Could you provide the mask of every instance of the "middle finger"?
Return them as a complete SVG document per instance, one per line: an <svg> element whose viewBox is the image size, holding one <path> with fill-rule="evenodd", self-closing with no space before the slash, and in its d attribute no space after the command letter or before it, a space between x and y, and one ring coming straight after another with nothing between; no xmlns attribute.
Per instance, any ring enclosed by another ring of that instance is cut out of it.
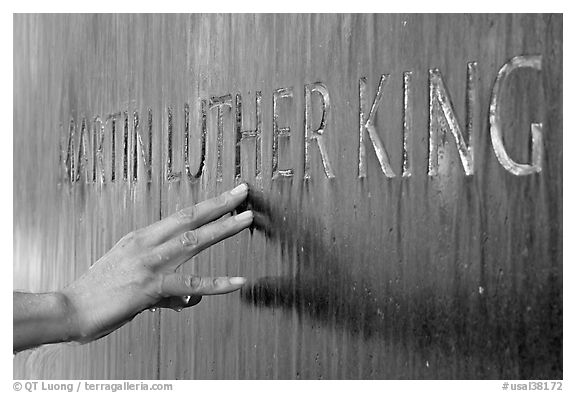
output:
<svg viewBox="0 0 576 393"><path fill-rule="evenodd" d="M245 182L233 189L225 192L217 197L209 199L181 210L172 215L154 223L143 229L143 233L148 243L154 246L162 243L173 237L186 231L197 228L218 218L232 211L245 200L248 192L248 187Z"/></svg>
<svg viewBox="0 0 576 393"><path fill-rule="evenodd" d="M251 225L253 220L253 211L245 211L245 212L221 221L212 222L194 230L185 232L173 238L158 246L154 250L155 254L159 256L157 259L159 264L165 267L174 269L203 250L218 242L236 234Z"/></svg>

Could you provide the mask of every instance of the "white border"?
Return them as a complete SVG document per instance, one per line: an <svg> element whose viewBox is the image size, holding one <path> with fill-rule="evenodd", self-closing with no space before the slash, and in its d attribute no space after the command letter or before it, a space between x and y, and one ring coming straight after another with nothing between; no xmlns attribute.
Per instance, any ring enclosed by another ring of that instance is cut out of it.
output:
<svg viewBox="0 0 576 393"><path fill-rule="evenodd" d="M571 67L574 63L574 25L576 21L565 2L554 1L538 2L506 2L502 1L452 2L415 1L409 2L367 1L338 2L294 0L262 1L217 1L205 2L183 1L138 3L125 1L101 0L93 3L73 1L19 1L10 5L11 9L0 14L0 25L3 54L10 54L10 60L3 61L0 76L3 86L1 111L2 117L8 124L12 124L13 104L12 44L13 40L12 12L240 12L557 12L564 12L564 18L564 54L564 107L573 108L574 77ZM284 381L280 383L271 381L175 381L175 391L188 391L207 387L239 391L270 388L280 392L326 389L348 391L362 385L362 389L376 389L380 391L404 391L408 389L419 391L472 392L500 392L502 383L497 381ZM575 208L572 203L564 204L563 230L564 242L564 304L569 306L564 308L564 375L564 391L570 390L573 371L574 340L571 334L574 330L574 312L570 306L575 296L571 280L574 275L574 232L571 224L575 216ZM12 314L12 255L13 245L12 232L13 220L3 219L0 248L3 256L2 260L7 272L0 274L2 287L1 306L7 316ZM13 174L12 167L13 159L12 126L2 132L4 139L0 145L0 166L5 183L9 183L9 189L2 193L2 217L12 217ZM570 158L576 137L569 112L563 111L566 131L563 135L564 172L565 176L563 200L571 201L576 199L574 188L576 181ZM12 391L12 331L9 316L1 322L1 361L2 391Z"/></svg>

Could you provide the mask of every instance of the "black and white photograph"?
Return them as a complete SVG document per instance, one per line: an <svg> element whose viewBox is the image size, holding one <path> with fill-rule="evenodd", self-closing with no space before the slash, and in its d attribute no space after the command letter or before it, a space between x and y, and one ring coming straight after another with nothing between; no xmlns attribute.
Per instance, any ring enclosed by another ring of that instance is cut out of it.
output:
<svg viewBox="0 0 576 393"><path fill-rule="evenodd" d="M184 391L167 384L179 380L492 380L491 391L526 390L566 390L563 379L563 13L193 13L189 13L14 13L13 26L12 182L13 375L6 391L80 391L111 390L107 382L120 381L116 391L151 390ZM83 381L68 385L50 380Z"/></svg>

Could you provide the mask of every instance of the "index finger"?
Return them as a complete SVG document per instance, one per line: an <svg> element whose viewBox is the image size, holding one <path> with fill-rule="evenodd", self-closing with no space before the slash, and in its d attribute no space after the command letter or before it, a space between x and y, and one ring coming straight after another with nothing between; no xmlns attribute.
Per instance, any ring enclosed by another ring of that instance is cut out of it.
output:
<svg viewBox="0 0 576 393"><path fill-rule="evenodd" d="M233 189L225 192L217 197L204 201L192 206L183 209L166 218L156 222L147 227L142 230L144 237L150 245L157 245L163 243L169 239L186 231L197 228L205 224L217 219L233 210L241 204L246 198L248 194L248 187L246 183L242 183Z"/></svg>

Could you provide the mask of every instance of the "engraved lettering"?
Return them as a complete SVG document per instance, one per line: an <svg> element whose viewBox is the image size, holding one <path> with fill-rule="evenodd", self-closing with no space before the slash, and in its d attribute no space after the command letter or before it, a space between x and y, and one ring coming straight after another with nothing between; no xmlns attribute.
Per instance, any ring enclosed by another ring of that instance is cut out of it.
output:
<svg viewBox="0 0 576 393"><path fill-rule="evenodd" d="M168 127L167 134L167 150L166 173L166 180L169 182L179 181L181 176L181 172L174 172L173 167L173 121L172 108L167 106Z"/></svg>
<svg viewBox="0 0 576 393"><path fill-rule="evenodd" d="M210 102L210 109L217 108L217 155L216 176L216 180L219 182L223 180L222 160L223 160L222 154L223 146L224 111L224 107L228 107L230 111L232 108L232 97L229 93L228 95L217 97L211 97Z"/></svg>
<svg viewBox="0 0 576 393"><path fill-rule="evenodd" d="M122 114L119 112L108 115L106 121L106 125L110 120L111 124L111 129L110 133L111 139L111 177L110 175L111 182L115 182L116 178L116 123L116 119Z"/></svg>
<svg viewBox="0 0 576 393"><path fill-rule="evenodd" d="M148 109L147 129L148 133L148 146L146 150L140 131L140 125L138 112L133 113L134 130L133 135L132 153L133 157L133 164L132 180L137 182L138 178L139 159L138 161L138 146L140 149L143 165L146 169L146 174L147 182L152 182L152 176L151 172L152 164L152 113L151 109Z"/></svg>
<svg viewBox="0 0 576 393"><path fill-rule="evenodd" d="M152 183L153 119L152 110L148 107L146 122L143 113L124 110L101 117L97 115L90 119L81 116L59 123L60 132L58 157L58 185L79 183L83 176L85 184L124 181L136 182L141 178ZM233 104L231 94L201 98L197 100L200 135L191 137L190 106L184 102L183 119L183 147L178 133L174 133L180 124L171 106L166 106L167 133L162 133L165 158L165 164L158 175L169 182L182 179L181 158L188 181L195 181L201 177L206 166L206 147L210 110L215 109L215 151L208 159L215 159L216 180L221 183L225 169L224 144L224 122L233 122L234 156L230 171L236 183L240 182L248 167L256 183L262 186L263 167L262 108L262 91L255 91L253 118L243 112L249 105L243 108L242 95L237 93ZM464 111L465 123L459 122L445 80L438 69L428 69L428 108L424 113L428 118L428 149L427 170L428 176L435 176L447 166L448 160L442 158L449 147L448 139L453 139L465 176L474 175L474 151L479 111L477 62L468 62L467 67ZM503 139L503 101L511 74L522 67L542 71L542 55L515 56L502 66L495 79L490 98L490 138L497 159L506 170L517 176L542 172L543 161L543 124L539 122L530 124L531 139L529 163L516 163L507 153ZM330 93L323 82L304 85L304 112L303 181L311 178L312 143L316 143L326 178L331 179L336 176L328 153L327 131L331 113ZM367 77L359 78L359 118L358 179L367 177L367 140L372 145L382 172L387 178L396 178L387 150L375 124L379 107L383 100L384 87L390 76L382 73L373 100L368 94ZM285 146L289 146L291 136L290 117L279 109L285 104L293 112L294 87L277 89L272 92L272 152L270 159L272 179L294 176L294 168L281 169ZM415 122L414 106L416 101L412 70L402 73L402 178L409 178L414 174ZM247 147L255 153L254 161L245 156ZM199 155L197 164L192 157L198 150ZM234 117L225 118L232 110L234 104ZM319 125L313 124L313 116L318 121Z"/></svg>
<svg viewBox="0 0 576 393"><path fill-rule="evenodd" d="M473 114L476 104L476 89L477 81L476 62L470 62L467 67L466 104L466 125L469 141L467 146L465 142L455 112L451 99L442 79L440 71L436 69L429 70L429 152L428 175L435 176L438 172L438 167L439 145L441 141L439 137L439 132L446 133L447 128L453 136L455 140L459 155L461 161L466 175L471 176L474 171L474 160L473 149L474 133Z"/></svg>
<svg viewBox="0 0 576 393"><path fill-rule="evenodd" d="M92 181L95 182L97 181L97 171L99 174L99 182L104 184L105 180L105 170L103 153L104 139L104 126L103 122L99 116L96 116L93 121L93 172ZM98 171L98 167L101 169Z"/></svg>
<svg viewBox="0 0 576 393"><path fill-rule="evenodd" d="M255 178L260 179L262 175L262 145L261 134L262 128L261 105L262 94L261 91L256 91L255 96L255 113L256 123L255 130L243 130L242 103L242 98L240 94L236 94L236 165L235 176L238 182L240 175L241 167L240 150L241 142L249 138L255 138L256 143L255 170Z"/></svg>
<svg viewBox="0 0 576 393"><path fill-rule="evenodd" d="M128 112L124 111L123 114L124 118L123 137L123 180L126 181L128 180L128 160L129 152L128 154L129 148L129 123Z"/></svg>
<svg viewBox="0 0 576 393"><path fill-rule="evenodd" d="M190 166L190 134L189 105L185 104L184 108L185 120L185 131L184 154L185 169L188 180L193 181L201 177L205 163L206 148L207 118L207 100L200 100L200 137L201 141L199 165L197 171L193 173Z"/></svg>
<svg viewBox="0 0 576 393"><path fill-rule="evenodd" d="M75 142L74 144L76 126L74 120L70 119L68 126L68 131L61 141L60 155L60 159L62 166L64 169L65 180L69 183L73 183L75 180L75 161L74 157L75 151ZM63 126L60 127L63 129Z"/></svg>
<svg viewBox="0 0 576 393"><path fill-rule="evenodd" d="M80 134L79 149L78 154L76 176L75 181L79 181L82 174L84 178L86 184L91 180L90 174L88 152L89 147L87 147L88 142L89 138L88 133L86 122L86 118L83 118L81 123Z"/></svg>
<svg viewBox="0 0 576 393"><path fill-rule="evenodd" d="M378 134L374 125L376 113L381 102L383 89L385 82L389 79L389 74L382 74L380 80L379 85L368 116L366 116L367 92L367 78L361 77L359 81L360 120L359 137L359 153L358 178L366 178L367 172L365 138L365 134L364 130L367 130L369 137L378 159L382 171L387 177L392 178L396 176L389 162L388 154Z"/></svg>
<svg viewBox="0 0 576 393"><path fill-rule="evenodd" d="M72 183L78 182L83 175L86 184L92 181L90 166L91 157L88 153L89 149L88 145L89 141L86 118L81 119L80 133L78 139L78 151L76 152L75 142L77 126L74 120L70 119L68 127L67 142L65 137L61 140L60 157L61 166L64 171L64 177L67 182Z"/></svg>
<svg viewBox="0 0 576 393"><path fill-rule="evenodd" d="M281 88L273 91L273 134L272 157L272 178L285 177L291 177L294 173L293 169L278 169L279 153L279 138L283 138L290 139L290 127L279 127L278 117L279 119L278 100L283 99L293 99L293 88Z"/></svg>
<svg viewBox="0 0 576 393"><path fill-rule="evenodd" d="M542 63L542 58L539 54L531 56L518 56L513 58L503 65L499 71L493 87L490 105L490 132L493 148L496 156L500 164L509 172L517 176L522 176L541 172L542 168L543 143L542 136L542 123L531 123L531 130L532 141L531 164L523 164L517 163L510 158L503 144L500 105L502 90L509 76L516 70L520 68L531 68L541 71Z"/></svg>
<svg viewBox="0 0 576 393"><path fill-rule="evenodd" d="M326 143L324 134L326 130L330 111L330 99L327 87L321 82L316 82L305 86L305 138L304 161L304 179L310 179L310 145L312 141L316 141L319 149L325 173L328 178L336 178L328 157ZM313 92L320 94L322 102L322 115L320 124L317 130L313 131L311 129L312 99L311 97Z"/></svg>
<svg viewBox="0 0 576 393"><path fill-rule="evenodd" d="M402 177L410 177L412 174L412 151L411 147L412 139L413 115L412 78L412 72L404 72L403 77L403 152L403 170Z"/></svg>
<svg viewBox="0 0 576 393"><path fill-rule="evenodd" d="M138 112L134 111L133 114L133 127L132 138L133 136L132 145L132 181L137 181L138 175L138 151L137 153L139 130L139 117Z"/></svg>
<svg viewBox="0 0 576 393"><path fill-rule="evenodd" d="M68 127L67 140L65 135L60 143L60 154L59 154L61 165L64 171L65 179L67 182L72 183L79 181L83 171L86 184L92 179L89 175L90 171L88 167L88 157L86 143L87 136L86 125L86 119L82 118L78 147L78 153L75 148L76 128L77 130L76 122L72 119L70 119Z"/></svg>
<svg viewBox="0 0 576 393"><path fill-rule="evenodd" d="M144 162L147 169L147 174L148 182L152 182L152 145L153 141L152 136L152 132L153 122L152 111L149 107L148 112L148 160ZM142 150L141 150L143 155L145 154L142 143L141 139L139 138Z"/></svg>

